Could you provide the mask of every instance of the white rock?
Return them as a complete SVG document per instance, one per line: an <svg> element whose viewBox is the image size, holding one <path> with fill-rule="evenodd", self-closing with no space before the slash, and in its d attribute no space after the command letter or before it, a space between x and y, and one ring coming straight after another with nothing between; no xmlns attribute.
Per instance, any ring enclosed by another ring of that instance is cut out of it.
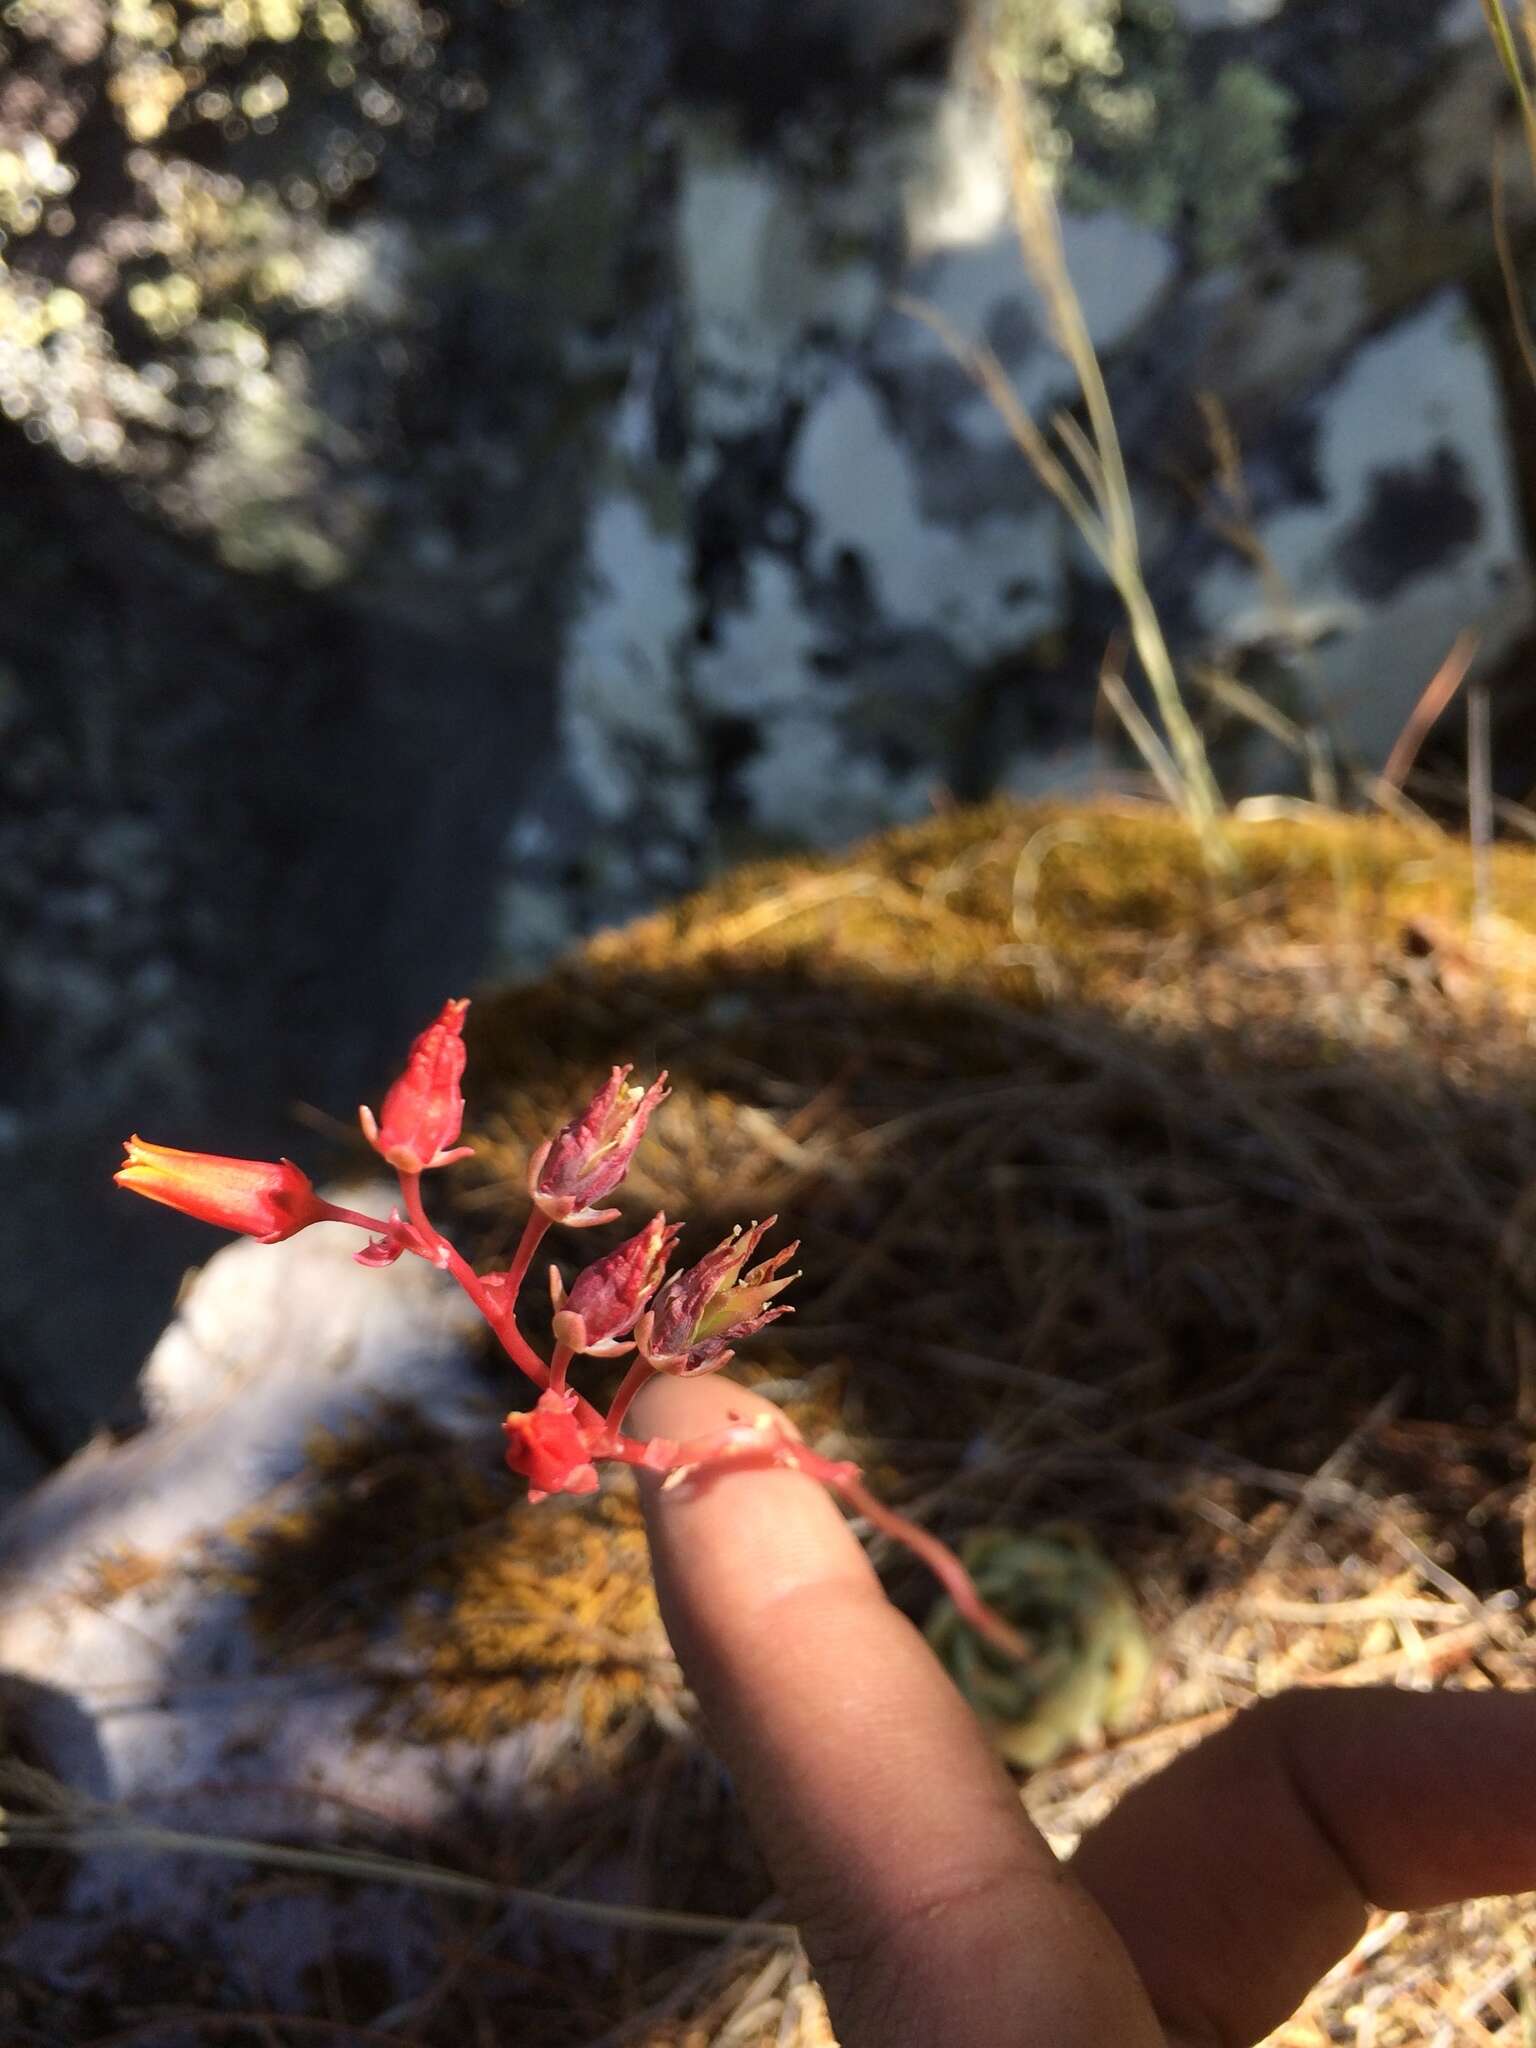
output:
<svg viewBox="0 0 1536 2048"><path fill-rule="evenodd" d="M1006 163L995 113L987 97L956 86L941 101L932 123L927 160L908 188L906 210L910 266L902 288L916 299L930 303L969 339L996 341L994 330L1005 323L1052 358L1039 388L1025 394L1032 404L1053 392L1065 397L1075 389L1076 379L1050 339L1050 318L1014 224ZM1114 210L1084 214L1063 210L1059 216L1065 264L1093 344L1101 354L1121 343L1150 311L1172 279L1177 259L1170 239ZM943 344L915 325L908 336L911 350L929 354ZM1023 365L1015 356L1008 365L1016 373ZM1012 353L1005 342L998 351L1008 359Z"/></svg>
<svg viewBox="0 0 1536 2048"><path fill-rule="evenodd" d="M681 705L683 667L694 618L690 552L682 537L659 530L635 494L620 486L601 497L588 525L588 595L569 636L560 715L570 768L600 818L614 822L631 814L642 786L684 826L693 820L686 779L693 768L698 743Z"/></svg>
<svg viewBox="0 0 1536 2048"><path fill-rule="evenodd" d="M1380 763L1458 632L1475 627L1486 659L1506 649L1532 616L1532 587L1521 544L1515 487L1495 373L1460 292L1444 292L1357 352L1319 405L1316 459L1322 502L1297 505L1263 522L1258 537L1297 607L1335 619L1339 629L1312 650L1311 666L1323 705L1348 743L1370 762ZM1227 560L1206 577L1196 593L1202 618L1219 639L1239 646L1290 632L1292 611L1275 608L1255 571ZM1446 534L1432 527L1449 505L1462 530Z"/></svg>
<svg viewBox="0 0 1536 2048"><path fill-rule="evenodd" d="M521 1785L562 1732L551 1725L475 1749L358 1732L373 1697L364 1678L291 1660L253 1636L244 1602L215 1568L228 1558L228 1525L255 1509L302 1505L321 1482L303 1468L310 1432L370 1412L382 1398L405 1403L453 1436L496 1443L497 1407L472 1368L476 1312L444 1277L414 1258L377 1271L356 1266L357 1231L323 1224L275 1247L242 1240L219 1251L190 1283L143 1376L147 1426L122 1443L96 1442L44 1483L0 1523L0 1659L7 1716L73 1791L128 1806L138 1818L192 1831L326 1843L357 1825L347 1806L382 1807L408 1832L441 1823L483 1778ZM241 1861L116 1850L84 1854L73 1867L66 1901L6 1944L8 1967L89 1956L113 1918L147 1926L228 1961L253 1934L241 1917L248 1871ZM404 1887L364 1887L351 1906L289 1888L295 1916L267 1960L275 1985L342 1945L374 1955L406 1990L434 1975L434 1917L428 1900ZM104 1598L96 1577L103 1561L132 1554L156 1568L143 1584ZM387 1212L388 1191L379 1185L334 1196L369 1213ZM314 1587L316 1631L338 1589L320 1580Z"/></svg>
<svg viewBox="0 0 1536 2048"><path fill-rule="evenodd" d="M1269 20L1280 12L1286 0L1172 0L1173 11L1186 26L1196 29L1246 26Z"/></svg>
<svg viewBox="0 0 1536 2048"><path fill-rule="evenodd" d="M743 609L724 614L714 647L696 654L691 671L695 703L705 710L735 715L769 717L800 701L813 691L816 679L807 664L822 634L805 609L795 576L780 558L758 554L748 564L747 603Z"/></svg>
<svg viewBox="0 0 1536 2048"><path fill-rule="evenodd" d="M848 550L864 565L880 609L895 623L939 630L968 658L982 659L1028 640L1053 617L1059 569L1059 545L1055 518L1041 492L1037 508L1021 515L991 514L958 526L925 517L913 463L866 381L850 374L829 389L805 422L792 464L791 489L813 519L813 553L818 566L830 574L839 555Z"/></svg>
<svg viewBox="0 0 1536 2048"><path fill-rule="evenodd" d="M407 1398L444 1424L460 1418L474 1393L466 1360L479 1317L457 1288L419 1260L409 1257L386 1269L359 1268L352 1255L366 1242L354 1228L323 1223L275 1246L241 1238L218 1251L187 1286L175 1316L150 1355L139 1385L149 1427L121 1443L94 1442L25 1499L0 1524L8 1590L0 1598L0 1667L15 1668L6 1618L15 1607L77 1580L84 1560L119 1548L167 1555L217 1529L304 1464L304 1439L316 1427L333 1427L381 1397ZM392 1202L388 1187L337 1190L335 1198L368 1214L387 1215Z"/></svg>
<svg viewBox="0 0 1536 2048"><path fill-rule="evenodd" d="M850 341L866 330L879 308L882 284L874 261L822 234L808 194L781 165L749 156L715 130L696 125L685 130L677 221L677 256L683 305L690 326L693 426L704 435L740 434L764 422L799 384L816 377L816 355L806 349L812 333Z"/></svg>
<svg viewBox="0 0 1536 2048"><path fill-rule="evenodd" d="M835 719L802 709L770 722L764 730L762 748L742 770L742 781L756 817L814 847L833 847L890 824L920 817L929 806L935 789L932 770L920 769L898 776L852 750Z"/></svg>

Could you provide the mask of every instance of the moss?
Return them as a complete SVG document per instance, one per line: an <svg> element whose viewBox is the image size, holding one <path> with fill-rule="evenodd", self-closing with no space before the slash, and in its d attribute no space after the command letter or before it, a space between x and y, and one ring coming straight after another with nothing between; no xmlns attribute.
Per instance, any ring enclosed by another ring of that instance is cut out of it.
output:
<svg viewBox="0 0 1536 2048"><path fill-rule="evenodd" d="M1420 1367L1425 1398L1442 1409L1505 1380L1509 1362L1488 1357L1484 1324L1499 1218L1535 1168L1521 1135L1536 1096L1536 855L1502 846L1491 863L1498 919L1481 942L1468 931L1474 883L1465 846L1367 819L1230 824L1241 881L1214 884L1184 826L1160 810L995 806L947 815L833 858L745 868L702 895L596 941L544 981L477 1004L470 1030L481 1153L462 1185L460 1221L490 1259L504 1255L519 1224L522 1160L612 1059L672 1069L674 1093L624 1192L629 1229L654 1205L688 1217L699 1242L740 1217L780 1210L804 1241L800 1316L760 1352L775 1370L814 1361L839 1378L829 1426L954 1446L1030 1427L1031 1400L947 1375L931 1352L959 1348L1101 1383L1134 1349L1146 1408L1250 1370L1305 1387L1285 1417L1255 1399L1241 1429L1259 1456L1273 1426L1299 1457L1332 1410L1309 1361L1348 1355L1356 1384L1384 1386ZM1427 1260L1453 1246L1457 1281L1431 1285Z"/></svg>
<svg viewBox="0 0 1536 2048"><path fill-rule="evenodd" d="M131 1593L164 1579L167 1572L167 1559L132 1547L124 1546L92 1558L81 1595L93 1604L109 1605Z"/></svg>
<svg viewBox="0 0 1536 2048"><path fill-rule="evenodd" d="M378 1721L422 1740L459 1738L482 1743L532 1721L566 1715L579 1682L579 1723L593 1748L645 1696L648 1674L663 1654L636 1505L623 1484L590 1503L530 1508L510 1480L407 1408L389 1406L364 1425L310 1439L299 1497L279 1509L259 1509L226 1531L231 1555L222 1577L245 1598L258 1638L274 1656L341 1666L373 1687Z"/></svg>
<svg viewBox="0 0 1536 2048"><path fill-rule="evenodd" d="M1269 942L1328 944L1346 930L1390 955L1410 917L1430 917L1465 933L1474 897L1467 851L1449 838L1341 816L1226 827L1239 861L1240 882L1228 889L1210 878L1197 845L1180 821L1163 811L997 805L964 812L872 842L849 855L747 865L706 893L591 943L575 968L511 997L478 1020L491 1068L517 1054L496 1035L515 1015L558 1009L578 995L650 973L670 979L681 999L714 969L735 984L757 972L847 973L860 982L895 977L919 987L918 1002L947 989L972 989L1027 1003L1064 997L1115 1003L1132 956L1176 934L1187 951L1221 964L1257 917ZM1533 856L1519 847L1502 847L1491 861L1495 900L1514 928L1536 934ZM1021 930L1052 956L1048 977L1019 958Z"/></svg>

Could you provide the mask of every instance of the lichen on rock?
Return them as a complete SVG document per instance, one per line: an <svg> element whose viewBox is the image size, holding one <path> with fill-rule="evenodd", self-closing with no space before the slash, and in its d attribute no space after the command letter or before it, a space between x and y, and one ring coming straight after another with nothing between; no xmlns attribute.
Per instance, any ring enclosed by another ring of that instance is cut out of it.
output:
<svg viewBox="0 0 1536 2048"><path fill-rule="evenodd" d="M1287 138L1296 98L1278 78L1247 56L1198 67L1171 0L1058 0L1046 8L995 0L993 33L999 54L1031 87L1048 119L1042 133L1042 149L1058 163L1064 198L1086 211L1113 205L1161 230L1178 232L1200 265L1220 265L1244 251L1273 194L1293 172Z"/></svg>
<svg viewBox="0 0 1536 2048"><path fill-rule="evenodd" d="M354 318L386 331L400 310L387 231L347 224L339 209L373 174L393 129L424 141L454 93L437 57L445 18L411 0L230 0L184 12L155 0L114 8L65 8L28 0L12 12L19 56L0 93L0 214L8 240L0 265L0 407L71 463L112 473L186 530L204 535L238 568L285 570L312 584L331 582L354 556L366 522L365 497L336 462L347 438L319 396L330 325ZM104 152L92 138L101 126L118 135Z"/></svg>

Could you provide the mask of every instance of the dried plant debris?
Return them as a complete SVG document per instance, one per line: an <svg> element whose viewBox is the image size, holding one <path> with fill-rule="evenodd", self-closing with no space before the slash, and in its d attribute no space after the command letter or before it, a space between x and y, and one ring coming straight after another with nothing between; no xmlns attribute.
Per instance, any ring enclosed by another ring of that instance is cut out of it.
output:
<svg viewBox="0 0 1536 2048"><path fill-rule="evenodd" d="M1065 1850L1133 1783L1258 1697L1291 1685L1532 1686L1530 1406L1536 1339L1536 854L1500 847L1492 860L1495 916L1477 925L1467 849L1437 833L1344 817L1230 826L1239 877L1213 882L1189 833L1151 809L994 809L948 814L837 859L754 869L585 949L542 981L478 1000L469 1022L473 1159L444 1186L456 1239L484 1265L507 1254L521 1221L527 1148L616 1060L670 1071L673 1095L624 1190L613 1243L660 1207L690 1216L686 1253L744 1215L786 1214L803 1240L799 1314L760 1336L754 1383L789 1406L809 1442L864 1462L874 1488L957 1545L1024 1541L1065 1522L1144 1648L1145 1683L1101 1690L1026 1795L1047 1835ZM366 1675L375 1723L449 1749L520 1727L550 1729L548 1796L525 1822L542 1871L587 1872L615 1856L647 1900L747 1914L774 1910L723 1781L688 1728L686 1699L659 1630L627 1481L577 1505L515 1503L495 1456L398 1409L314 1444L303 1484L229 1530L217 1568L242 1597L266 1659ZM691 1946L639 1935L572 1969L558 1944L519 1945L504 1918L444 1913L442 1984L398 2027L356 2001L306 2009L436 2048L475 2038L685 2048L826 2048L826 2015L794 1945L766 1934ZM1437 1916L1382 1918L1276 2044L1514 2040L1531 2005L1528 1901L1488 1901ZM216 2001L263 2045L310 2038L224 1987ZM925 1576L877 1542L891 1594L924 1621L934 1606ZM459 1853L495 1853L486 1815L467 1823ZM140 1566L102 1559L99 1597Z"/></svg>

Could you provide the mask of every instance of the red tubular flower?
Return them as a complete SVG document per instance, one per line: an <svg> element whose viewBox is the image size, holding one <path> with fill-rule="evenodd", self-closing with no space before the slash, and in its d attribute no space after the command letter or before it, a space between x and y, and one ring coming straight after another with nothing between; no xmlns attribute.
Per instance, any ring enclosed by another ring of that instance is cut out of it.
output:
<svg viewBox="0 0 1536 2048"><path fill-rule="evenodd" d="M622 1182L652 1112L667 1095L665 1072L647 1091L626 1085L631 1066L616 1067L585 1110L535 1153L529 1163L529 1190L534 1203L552 1221L582 1228L615 1219L620 1212L614 1208L598 1210L592 1207Z"/></svg>
<svg viewBox="0 0 1536 2048"><path fill-rule="evenodd" d="M588 1494L597 1490L599 1482L592 1456L591 1432L577 1417L578 1398L573 1392L548 1390L541 1394L532 1411L509 1414L502 1425L507 1440L506 1461L511 1470L529 1479L529 1500L535 1503L552 1493Z"/></svg>
<svg viewBox="0 0 1536 2048"><path fill-rule="evenodd" d="M135 1136L126 1141L126 1160L113 1177L117 1184L189 1215L269 1244L280 1241L335 1213L315 1192L307 1176L289 1161L264 1162L190 1152L147 1143Z"/></svg>
<svg viewBox="0 0 1536 2048"><path fill-rule="evenodd" d="M778 1272L799 1247L795 1241L743 1274L742 1269L776 1218L770 1217L743 1233L739 1227L699 1263L674 1275L660 1290L651 1308L637 1321L635 1336L641 1357L654 1369L682 1376L722 1367L734 1356L732 1345L791 1311L787 1305L768 1308L768 1302L797 1276Z"/></svg>
<svg viewBox="0 0 1536 2048"><path fill-rule="evenodd" d="M682 1227L668 1224L664 1213L658 1213L644 1229L581 1272L567 1293L556 1267L550 1269L551 1296L556 1310L552 1327L557 1341L577 1353L611 1357L633 1349L632 1343L622 1342L660 1282Z"/></svg>
<svg viewBox="0 0 1536 2048"><path fill-rule="evenodd" d="M403 1075L390 1088L378 1119L366 1105L359 1107L359 1118L365 1137L387 1162L401 1172L416 1173L470 1156L472 1148L455 1146L462 1127L464 1104L459 1084L466 1058L462 1037L463 1022L469 999L449 999L437 1019L414 1040Z"/></svg>

